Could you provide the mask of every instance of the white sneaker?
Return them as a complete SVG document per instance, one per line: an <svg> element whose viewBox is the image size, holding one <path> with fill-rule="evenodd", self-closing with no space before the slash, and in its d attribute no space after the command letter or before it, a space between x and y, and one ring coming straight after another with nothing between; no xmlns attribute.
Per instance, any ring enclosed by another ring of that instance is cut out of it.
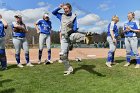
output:
<svg viewBox="0 0 140 93"><path fill-rule="evenodd" d="M51 60L47 60L52 64L53 64L53 61Z"/></svg>
<svg viewBox="0 0 140 93"><path fill-rule="evenodd" d="M106 62L106 66L111 68L112 66L111 67L111 62Z"/></svg>
<svg viewBox="0 0 140 93"><path fill-rule="evenodd" d="M79 57L77 57L74 59L78 62L81 62L83 60Z"/></svg>
<svg viewBox="0 0 140 93"><path fill-rule="evenodd" d="M73 71L73 69L71 65L68 69L68 71L64 71L64 76L66 76L72 73Z"/></svg>
<svg viewBox="0 0 140 93"><path fill-rule="evenodd" d="M40 61L39 59L38 64L41 64L41 60Z"/></svg>
<svg viewBox="0 0 140 93"><path fill-rule="evenodd" d="M130 63L128 61L124 66L126 67L130 65Z"/></svg>
<svg viewBox="0 0 140 93"><path fill-rule="evenodd" d="M21 68L25 67L20 63L16 65L18 66L17 67Z"/></svg>
<svg viewBox="0 0 140 93"><path fill-rule="evenodd" d="M45 60L45 61L44 65L49 64L53 64L53 61L49 60Z"/></svg>
<svg viewBox="0 0 140 93"><path fill-rule="evenodd" d="M140 64L136 64L135 68L140 68Z"/></svg>
<svg viewBox="0 0 140 93"><path fill-rule="evenodd" d="M26 66L33 67L34 65L30 63L27 63Z"/></svg>
<svg viewBox="0 0 140 93"><path fill-rule="evenodd" d="M62 63L64 62L60 59L59 58L58 63Z"/></svg>

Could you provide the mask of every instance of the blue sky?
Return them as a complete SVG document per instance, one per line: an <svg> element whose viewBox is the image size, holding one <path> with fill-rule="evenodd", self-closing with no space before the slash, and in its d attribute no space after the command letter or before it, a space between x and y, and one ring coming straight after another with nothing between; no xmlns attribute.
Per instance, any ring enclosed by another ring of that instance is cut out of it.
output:
<svg viewBox="0 0 140 93"><path fill-rule="evenodd" d="M73 8L73 12L77 14L78 16L78 21L80 30L83 31L87 30L100 33L104 30L105 30L107 25L110 21L111 17L116 14L117 15L120 17L120 21L119 25L122 25L127 19L127 13L130 11L132 11L136 13L136 17L139 18L140 16L140 0L23 0L25 1L17 0L0 0L0 12L4 17L6 19L10 22L13 21L13 17L14 13L18 13L20 12L24 15L25 23L26 23L31 26L34 26L32 25L37 19L41 18L43 13L46 12L52 12L54 8L58 7L59 4L68 2L72 4ZM51 20L53 24L53 28L54 30L58 30L60 25L60 23L58 19L52 15L49 16L51 16Z"/></svg>

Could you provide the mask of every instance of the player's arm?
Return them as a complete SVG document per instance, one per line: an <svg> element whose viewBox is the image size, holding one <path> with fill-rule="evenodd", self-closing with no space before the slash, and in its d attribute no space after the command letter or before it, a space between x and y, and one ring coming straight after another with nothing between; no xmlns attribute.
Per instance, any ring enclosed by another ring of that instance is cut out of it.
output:
<svg viewBox="0 0 140 93"><path fill-rule="evenodd" d="M62 13L57 12L63 8L63 4L59 4L61 5L53 11L52 14L56 16L57 18L61 20L62 14Z"/></svg>
<svg viewBox="0 0 140 93"><path fill-rule="evenodd" d="M137 33L138 32L140 32L140 28L139 30L138 27L136 23L135 22L134 28L136 29L132 29L131 27L128 27L129 30Z"/></svg>
<svg viewBox="0 0 140 93"><path fill-rule="evenodd" d="M24 28L25 28L24 32L27 33L29 32L25 24L24 23Z"/></svg>
<svg viewBox="0 0 140 93"><path fill-rule="evenodd" d="M50 21L50 42L52 39L52 23Z"/></svg>
<svg viewBox="0 0 140 93"><path fill-rule="evenodd" d="M4 25L4 28L7 29L8 25L8 23L6 22L7 21L2 18L1 20Z"/></svg>
<svg viewBox="0 0 140 93"><path fill-rule="evenodd" d="M14 23L13 25L15 33L16 32L26 32L26 30L25 26L23 27Z"/></svg>
<svg viewBox="0 0 140 93"><path fill-rule="evenodd" d="M113 27L114 29L114 23L111 23L110 28L110 33L114 43L115 41L116 43L116 40L114 34Z"/></svg>
<svg viewBox="0 0 140 93"><path fill-rule="evenodd" d="M35 28L37 31L38 34L40 31L37 23L34 23Z"/></svg>

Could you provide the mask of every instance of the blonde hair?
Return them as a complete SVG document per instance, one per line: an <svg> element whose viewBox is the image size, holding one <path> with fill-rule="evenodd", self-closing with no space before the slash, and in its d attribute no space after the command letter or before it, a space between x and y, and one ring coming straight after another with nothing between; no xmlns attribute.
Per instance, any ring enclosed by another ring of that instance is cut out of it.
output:
<svg viewBox="0 0 140 93"><path fill-rule="evenodd" d="M119 17L117 15L113 15L115 16L112 16L112 21L119 21Z"/></svg>

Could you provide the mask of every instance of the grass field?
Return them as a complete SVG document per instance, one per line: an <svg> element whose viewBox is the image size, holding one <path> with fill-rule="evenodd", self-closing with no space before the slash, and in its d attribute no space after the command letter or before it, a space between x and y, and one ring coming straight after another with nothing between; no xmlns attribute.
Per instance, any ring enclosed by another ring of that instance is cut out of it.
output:
<svg viewBox="0 0 140 93"><path fill-rule="evenodd" d="M115 61L119 63L118 65L114 65L113 68L107 68L105 65L105 59L103 59L83 60L81 63L71 62L74 68L74 74L72 74L68 76L63 76L63 65L58 63L57 63L50 65L37 65L34 67L26 67L22 69L16 67L16 65L10 65L8 70L4 71L0 71L0 93L140 93L140 87L139 89L140 83L140 69L135 69L133 63L131 66L127 67L123 67L123 66L125 62L125 58L118 58Z"/></svg>

